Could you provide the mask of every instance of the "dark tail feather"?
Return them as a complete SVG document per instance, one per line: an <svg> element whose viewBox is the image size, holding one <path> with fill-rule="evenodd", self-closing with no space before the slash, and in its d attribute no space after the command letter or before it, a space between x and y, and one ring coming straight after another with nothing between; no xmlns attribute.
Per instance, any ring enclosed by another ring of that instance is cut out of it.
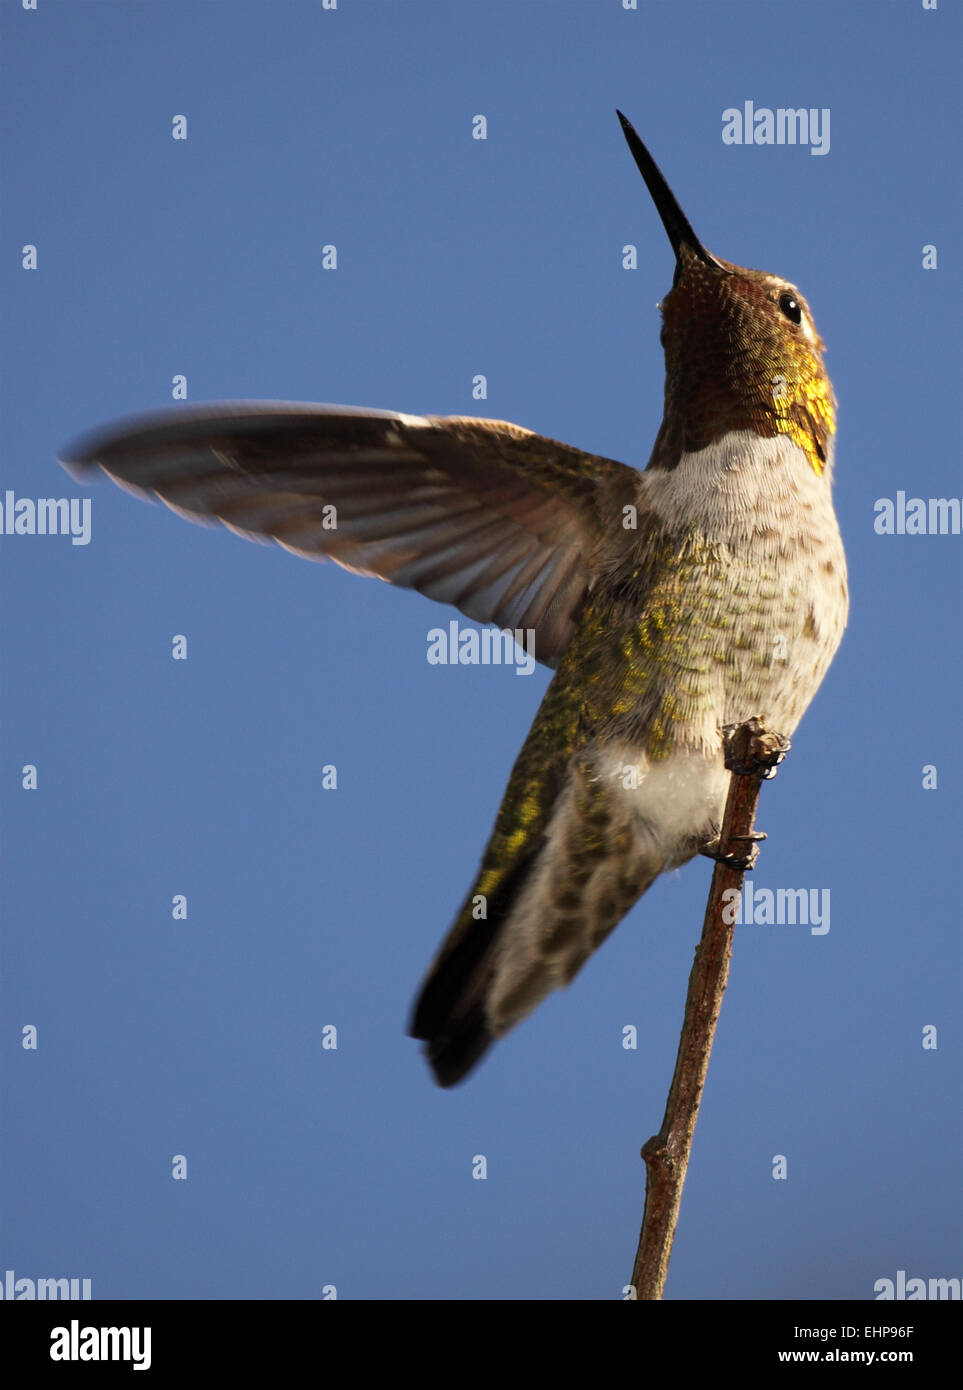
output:
<svg viewBox="0 0 963 1390"><path fill-rule="evenodd" d="M460 1081L478 1061L494 1039L486 1024L484 1002L488 973L484 964L499 933L498 927L486 921L471 923L453 946L443 953L429 975L416 1003L410 1027L411 1036L427 1041L426 1054L439 1084L447 1088Z"/></svg>
<svg viewBox="0 0 963 1390"><path fill-rule="evenodd" d="M409 1027L410 1035L427 1043L425 1053L440 1086L452 1087L465 1078L496 1039L487 1022L486 1003L492 972L492 954L534 855L516 865L487 902L487 920L473 920L474 888L441 949L417 999Z"/></svg>

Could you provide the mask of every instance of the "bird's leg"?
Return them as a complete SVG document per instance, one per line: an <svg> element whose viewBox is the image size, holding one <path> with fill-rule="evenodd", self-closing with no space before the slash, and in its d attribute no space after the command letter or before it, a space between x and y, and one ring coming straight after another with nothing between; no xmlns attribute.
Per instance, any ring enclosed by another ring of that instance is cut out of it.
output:
<svg viewBox="0 0 963 1390"><path fill-rule="evenodd" d="M753 718L743 724L726 726L722 729L725 765L730 772L740 776L754 776L760 779L772 779L791 746L788 738L768 731L759 719ZM730 851L723 852L719 836L700 849L699 853L738 872L750 870L755 866L758 856L758 844L767 838L765 832L753 831L748 834L729 836L729 842L744 842L748 845L744 854Z"/></svg>

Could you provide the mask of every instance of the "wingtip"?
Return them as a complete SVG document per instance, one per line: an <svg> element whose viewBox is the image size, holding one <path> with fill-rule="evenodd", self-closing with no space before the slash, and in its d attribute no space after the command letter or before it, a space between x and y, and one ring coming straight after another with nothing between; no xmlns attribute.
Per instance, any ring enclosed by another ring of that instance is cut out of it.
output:
<svg viewBox="0 0 963 1390"><path fill-rule="evenodd" d="M83 483L87 481L92 471L91 465L78 458L74 457L72 453L65 449L56 455L56 460L75 481Z"/></svg>
<svg viewBox="0 0 963 1390"><path fill-rule="evenodd" d="M104 437L104 429L90 431L72 438L57 451L56 458L58 463L78 481L84 481L96 467L96 459L97 447Z"/></svg>
<svg viewBox="0 0 963 1390"><path fill-rule="evenodd" d="M261 426L267 421L297 421L299 417L336 416L385 421L410 427L431 425L429 418L392 411L327 403L265 399L235 400L226 399L196 403L190 402L159 407L126 415L77 436L58 451L57 461L69 472L83 480L96 470L112 450L136 440L159 448L178 441L185 432L214 432L228 426L239 428Z"/></svg>

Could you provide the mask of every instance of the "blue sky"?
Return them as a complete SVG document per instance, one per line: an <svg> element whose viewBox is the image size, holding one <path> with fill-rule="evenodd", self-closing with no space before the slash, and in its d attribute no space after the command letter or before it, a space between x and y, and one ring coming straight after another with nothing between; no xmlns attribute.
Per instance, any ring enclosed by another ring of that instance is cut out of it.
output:
<svg viewBox="0 0 963 1390"><path fill-rule="evenodd" d="M753 924L739 929L666 1291L669 1299L871 1299L878 1278L957 1276L960 1256L959 536L877 534L877 500L959 496L960 6L901 3L576 3L274 2L3 2L3 496L92 498L90 542L3 534L4 1166L0 1275L89 1277L99 1298L302 1298L544 1299L618 1299L631 1271L644 1192L638 1148L660 1124L711 867L701 860L658 882L568 990L551 998L456 1091L437 1090L404 1025L421 976L468 886L549 672L428 665L425 634L455 615L418 596L187 523L106 483L84 490L54 463L63 443L96 423L170 403L172 378L186 375L189 399L278 398L503 418L643 467L661 417L663 374L656 305L671 283L672 254L614 117L621 106L651 148L699 235L717 255L791 278L811 302L840 404L835 496L850 567L853 614L840 652L759 812L767 842L753 884L830 891L830 931ZM831 148L724 145L722 112L745 103L830 110ZM621 269L624 244L639 246L638 270ZM188 636L188 661L170 659L176 633ZM338 790L321 789L321 767L334 763ZM338 246L338 270L320 268L326 244ZM173 895L187 895L188 919L172 919ZM488 400L471 399L475 374L487 376ZM187 116L187 141L170 138L174 116ZM187 1156L187 1181L170 1177L175 1154ZM37 270L21 269L23 246L37 246ZM487 116L488 140L470 138L477 113Z"/></svg>

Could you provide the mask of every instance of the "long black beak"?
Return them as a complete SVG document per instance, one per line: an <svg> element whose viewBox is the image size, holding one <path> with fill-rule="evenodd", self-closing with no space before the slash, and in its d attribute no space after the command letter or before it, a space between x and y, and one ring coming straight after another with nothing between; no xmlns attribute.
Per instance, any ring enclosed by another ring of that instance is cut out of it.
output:
<svg viewBox="0 0 963 1390"><path fill-rule="evenodd" d="M627 143L646 184L667 233L678 263L681 246L686 246L705 263L725 272L725 267L712 256L700 242L657 165L632 125L621 111L617 111Z"/></svg>

